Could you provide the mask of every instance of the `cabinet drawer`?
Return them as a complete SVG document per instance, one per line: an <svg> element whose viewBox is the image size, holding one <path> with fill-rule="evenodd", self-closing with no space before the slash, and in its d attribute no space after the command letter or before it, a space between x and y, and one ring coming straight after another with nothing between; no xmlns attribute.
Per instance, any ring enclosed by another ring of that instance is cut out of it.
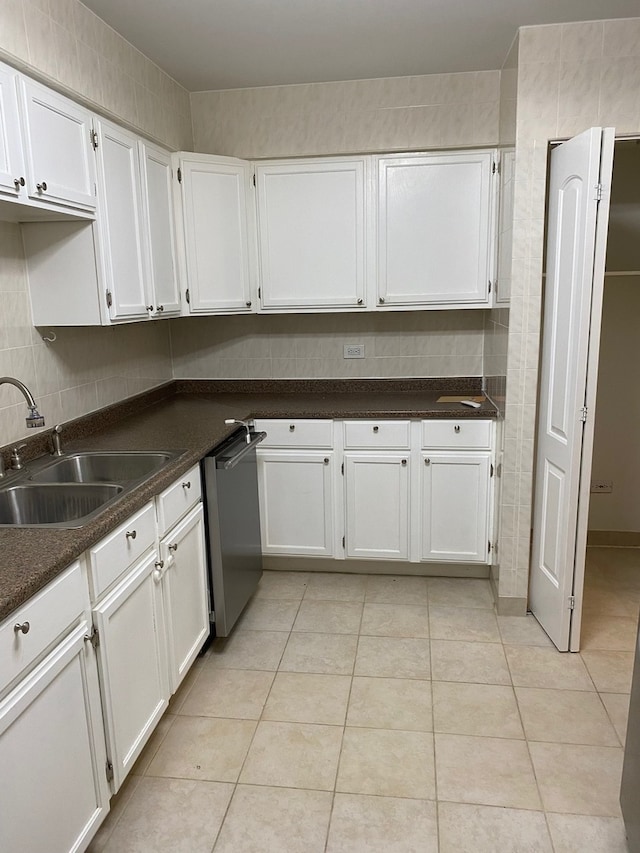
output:
<svg viewBox="0 0 640 853"><path fill-rule="evenodd" d="M463 419L457 420L425 420L422 424L422 448L447 449L478 448L491 449L492 421L467 420Z"/></svg>
<svg viewBox="0 0 640 853"><path fill-rule="evenodd" d="M202 496L200 472L199 465L195 465L157 497L159 535L161 537L181 518L194 506L200 501Z"/></svg>
<svg viewBox="0 0 640 853"><path fill-rule="evenodd" d="M79 562L76 562L46 587L30 599L0 625L0 692L27 668L79 618L88 606L87 586ZM17 623L27 628L27 633L14 630Z"/></svg>
<svg viewBox="0 0 640 853"><path fill-rule="evenodd" d="M333 447L333 420L309 419L256 419L255 424L256 431L265 431L268 435L262 445L264 447L316 447L329 449Z"/></svg>
<svg viewBox="0 0 640 853"><path fill-rule="evenodd" d="M96 545L89 550L91 580L94 600L98 598L107 588L155 542L156 534L155 516L153 504L150 502L144 507Z"/></svg>
<svg viewBox="0 0 640 853"><path fill-rule="evenodd" d="M365 420L361 421L344 421L344 448L389 448L408 449L410 445L410 422L405 420Z"/></svg>

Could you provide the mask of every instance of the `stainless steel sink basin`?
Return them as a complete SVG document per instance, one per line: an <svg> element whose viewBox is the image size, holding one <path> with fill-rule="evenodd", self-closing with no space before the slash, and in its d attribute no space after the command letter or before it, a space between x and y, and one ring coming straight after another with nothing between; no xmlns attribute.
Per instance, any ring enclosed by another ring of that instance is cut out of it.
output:
<svg viewBox="0 0 640 853"><path fill-rule="evenodd" d="M116 484L23 484L10 486L0 491L0 525L23 526L51 526L71 528L82 526L105 508L107 504L118 498L124 490L124 486Z"/></svg>
<svg viewBox="0 0 640 853"><path fill-rule="evenodd" d="M51 463L30 477L31 482L42 483L129 483L145 479L160 470L175 454L168 452L78 452L63 457Z"/></svg>

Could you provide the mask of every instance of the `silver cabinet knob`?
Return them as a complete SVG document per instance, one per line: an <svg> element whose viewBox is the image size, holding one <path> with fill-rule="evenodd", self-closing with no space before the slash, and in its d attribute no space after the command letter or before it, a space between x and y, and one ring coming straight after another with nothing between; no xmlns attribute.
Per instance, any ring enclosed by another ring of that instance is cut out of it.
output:
<svg viewBox="0 0 640 853"><path fill-rule="evenodd" d="M379 431L379 426L376 425L372 427L374 433L378 433Z"/></svg>
<svg viewBox="0 0 640 853"><path fill-rule="evenodd" d="M14 180L14 184L17 190L20 187L24 187L25 185L25 178L21 176L22 177L16 178Z"/></svg>
<svg viewBox="0 0 640 853"><path fill-rule="evenodd" d="M162 313L164 310L164 305L160 304L162 305L158 305L156 309L158 313Z"/></svg>
<svg viewBox="0 0 640 853"><path fill-rule="evenodd" d="M407 465L407 461L406 459L402 459L401 462L402 466L406 466Z"/></svg>
<svg viewBox="0 0 640 853"><path fill-rule="evenodd" d="M178 544L176 543L174 544L172 544L168 545L168 551L171 552L177 552L178 548Z"/></svg>
<svg viewBox="0 0 640 853"><path fill-rule="evenodd" d="M291 432L295 431L295 426L296 425L292 424L290 425L289 426L289 431Z"/></svg>
<svg viewBox="0 0 640 853"><path fill-rule="evenodd" d="M184 489L190 489L191 487L191 481L185 481L181 483L181 484Z"/></svg>
<svg viewBox="0 0 640 853"><path fill-rule="evenodd" d="M30 629L30 625L29 621L26 621L22 623L16 623L14 626L14 631L17 635L17 633L27 634Z"/></svg>
<svg viewBox="0 0 640 853"><path fill-rule="evenodd" d="M330 463L329 457L325 457L324 460L324 464L327 465Z"/></svg>
<svg viewBox="0 0 640 853"><path fill-rule="evenodd" d="M36 187L39 192L46 192L48 187L46 181L42 181L41 183L36 183Z"/></svg>
<svg viewBox="0 0 640 853"><path fill-rule="evenodd" d="M134 528L134 530L126 532L126 538L129 539L129 538L135 540L137 536L137 532Z"/></svg>
<svg viewBox="0 0 640 853"><path fill-rule="evenodd" d="M246 307L249 308L252 306L252 302L251 301L247 301L246 303Z"/></svg>
<svg viewBox="0 0 640 853"><path fill-rule="evenodd" d="M153 312L154 308L154 306L152 305L149 305L145 306L147 311L149 312Z"/></svg>
<svg viewBox="0 0 640 853"><path fill-rule="evenodd" d="M424 463L426 464L424 465L429 465L431 462L430 458L425 458Z"/></svg>
<svg viewBox="0 0 640 853"><path fill-rule="evenodd" d="M384 304L385 302L385 298L383 297L379 297L379 304Z"/></svg>
<svg viewBox="0 0 640 853"><path fill-rule="evenodd" d="M358 306L363 304L363 300L364 299L360 298L357 301Z"/></svg>
<svg viewBox="0 0 640 853"><path fill-rule="evenodd" d="M455 425L454 427L454 431L457 433L461 432L460 431L460 427L459 425Z"/></svg>

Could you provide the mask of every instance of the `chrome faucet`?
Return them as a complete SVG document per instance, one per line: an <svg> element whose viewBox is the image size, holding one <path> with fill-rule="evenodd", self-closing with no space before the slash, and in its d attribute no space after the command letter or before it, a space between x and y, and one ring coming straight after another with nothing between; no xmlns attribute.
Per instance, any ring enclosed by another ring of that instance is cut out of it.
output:
<svg viewBox="0 0 640 853"><path fill-rule="evenodd" d="M38 411L34 397L27 387L21 381L11 377L5 376L0 378L0 386L4 384L9 384L14 386L20 390L24 397L29 409L29 413L26 419L26 424L27 428L36 428L45 426L45 419Z"/></svg>
<svg viewBox="0 0 640 853"><path fill-rule="evenodd" d="M236 419L225 419L225 424L238 424L244 426L246 430L246 441L249 445L251 442L251 438L250 429L252 425L252 421L247 421Z"/></svg>

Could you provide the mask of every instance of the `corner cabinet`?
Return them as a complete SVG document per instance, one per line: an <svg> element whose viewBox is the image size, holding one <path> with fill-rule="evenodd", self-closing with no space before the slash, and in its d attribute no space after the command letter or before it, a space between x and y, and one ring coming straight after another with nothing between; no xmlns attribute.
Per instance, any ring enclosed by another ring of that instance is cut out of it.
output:
<svg viewBox="0 0 640 853"><path fill-rule="evenodd" d="M261 302L263 310L361 308L366 306L367 260L368 187L369 157L349 157L345 158L320 158L262 163L256 166Z"/></svg>
<svg viewBox="0 0 640 853"><path fill-rule="evenodd" d="M182 266L184 283L184 314L249 313L254 308L255 292L255 222L252 180L253 170L250 163L239 159L182 153L175 158L180 200L179 206L184 254Z"/></svg>
<svg viewBox="0 0 640 853"><path fill-rule="evenodd" d="M389 155L375 158L377 182L377 302L380 307L405 307L447 306L487 307L493 287L495 252L494 244L497 164L495 152L486 150L446 154L412 155Z"/></svg>

